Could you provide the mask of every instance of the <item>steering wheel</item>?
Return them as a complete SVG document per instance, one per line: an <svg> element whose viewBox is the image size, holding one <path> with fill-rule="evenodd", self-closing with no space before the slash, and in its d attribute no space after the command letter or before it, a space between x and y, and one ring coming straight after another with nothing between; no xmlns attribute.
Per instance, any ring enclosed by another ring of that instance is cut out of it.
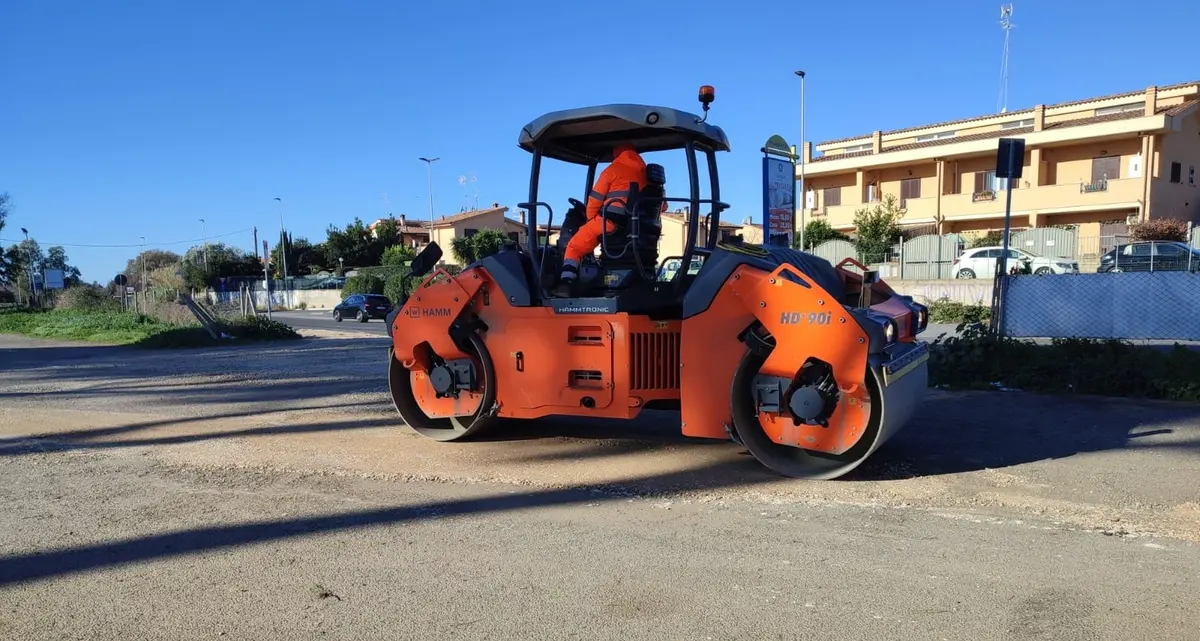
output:
<svg viewBox="0 0 1200 641"><path fill-rule="evenodd" d="M586 209L585 205L580 201L574 198L568 198L568 202L572 205L573 208L577 208Z"/></svg>

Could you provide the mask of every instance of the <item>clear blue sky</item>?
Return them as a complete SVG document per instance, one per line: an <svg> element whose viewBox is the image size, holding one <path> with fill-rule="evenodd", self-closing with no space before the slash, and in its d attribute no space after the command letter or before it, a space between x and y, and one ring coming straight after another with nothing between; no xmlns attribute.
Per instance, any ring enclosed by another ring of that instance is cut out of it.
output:
<svg viewBox="0 0 1200 641"><path fill-rule="evenodd" d="M384 214L383 192L393 213L428 217L424 155L441 156L433 171L437 214L456 213L464 203L458 175L475 173L480 204L521 202L527 189L528 156L514 145L521 126L544 111L609 102L639 102L695 109L697 86L712 83L718 92L710 119L726 129L735 151L723 156L723 195L735 216L761 218L760 146L773 132L799 139L799 68L807 70L807 139L820 140L993 112L996 105L1002 44L998 2L970 0L915 2L721 2L710 0L640 2L462 1L333 2L308 0L172 2L0 1L0 190L11 193L16 207L5 234L5 246L26 226L44 247L63 243L86 279L107 282L138 249L68 246L140 243L183 252L189 245L166 242L200 238L202 217L212 238L256 225L261 237L278 238L277 196L283 198L288 229L317 242L330 222L341 226L357 215L368 222ZM1151 3L1057 0L1015 2L1009 109L1196 79L1194 37L1200 5L1176 1L1151 11ZM559 170L543 193L561 217L567 196L579 196L581 178ZM247 232L219 238L250 250L252 236ZM675 170L668 185L684 179Z"/></svg>

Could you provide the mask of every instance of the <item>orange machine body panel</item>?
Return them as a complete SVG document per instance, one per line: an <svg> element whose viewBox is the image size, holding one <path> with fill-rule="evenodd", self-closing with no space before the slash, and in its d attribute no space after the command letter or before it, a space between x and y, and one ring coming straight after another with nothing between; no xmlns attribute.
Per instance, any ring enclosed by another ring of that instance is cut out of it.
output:
<svg viewBox="0 0 1200 641"><path fill-rule="evenodd" d="M471 302L485 281L476 274L454 276L442 269L437 269L413 291L400 314L396 316L392 336L396 359L410 369L425 356L419 346L426 344L436 353L446 359L466 357L452 340L449 330L453 322Z"/></svg>
<svg viewBox="0 0 1200 641"><path fill-rule="evenodd" d="M707 310L684 320L682 324L683 332L681 368L681 395L680 408L683 434L690 437L720 439L729 439L728 426L732 425L730 397L733 379L740 360L746 353L747 347L737 336L757 318L744 300L740 291L731 286L747 272L762 272L752 267L742 266L733 272L719 291Z"/></svg>
<svg viewBox="0 0 1200 641"><path fill-rule="evenodd" d="M453 318L444 318L441 311L461 302L463 293L472 293L467 305L459 306L457 316L468 308L487 326L480 332L494 365L499 417L537 418L554 414L627 419L635 417L649 401L679 399L680 321L654 321L647 317L625 314L557 314L550 307L518 307L510 305L505 295L481 266L459 273L455 280L468 285L442 289L439 282L416 292L396 319L393 334L397 357L407 367L419 369L416 345L425 341L443 358L463 356L448 335ZM428 391L428 398L417 396L427 414L448 405L453 399L434 399L428 384L414 377L415 389ZM467 399L458 401L464 412L475 411ZM411 305L421 305L421 314L410 312ZM427 309L437 309L436 316L426 317Z"/></svg>
<svg viewBox="0 0 1200 641"><path fill-rule="evenodd" d="M866 333L835 297L791 265L784 263L769 274L748 265L736 268L708 310L684 321L682 418L684 435L713 438L726 438L725 425L731 421L730 393L735 369L748 348L736 336L757 318L774 338L777 345L761 368L759 373L792 379L808 357L816 357L832 365L843 398L826 426L795 424L789 417L763 411L758 418L765 432L774 442L824 452L841 453L853 446L864 433L869 420L870 398L865 385L869 341Z"/></svg>

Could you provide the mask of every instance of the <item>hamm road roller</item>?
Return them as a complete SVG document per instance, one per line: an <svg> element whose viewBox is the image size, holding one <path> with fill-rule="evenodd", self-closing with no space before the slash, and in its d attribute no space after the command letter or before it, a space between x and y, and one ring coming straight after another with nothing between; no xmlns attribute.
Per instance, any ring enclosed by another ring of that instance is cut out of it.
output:
<svg viewBox="0 0 1200 641"><path fill-rule="evenodd" d="M535 419L552 416L634 419L645 409L677 409L683 436L734 440L775 473L801 479L833 479L853 470L911 418L927 391L928 344L916 338L927 328L928 308L894 292L876 273L849 258L838 264L786 247L744 243L740 237L721 236L720 215L730 206L721 201L716 154L731 149L724 131L707 120L714 93L708 85L699 92L704 116L661 106L614 104L552 112L529 123L519 133L518 146L532 155L525 237L453 274L437 266L443 251L432 242L412 262L413 275L424 277L389 317L389 389L399 415L417 433L442 442L469 438L500 419ZM664 165L647 160L645 184L632 184L622 200L609 198L600 214L613 229L581 266L568 296L558 287L565 245L585 220L585 204L601 164L611 161L615 146L632 145L640 155L682 152L688 182L669 186ZM538 200L542 164L551 160L579 166L583 201L571 198L556 243L547 232L555 222L552 205ZM666 203L686 204L686 235L681 256L658 256ZM701 164L707 176L708 198L701 198ZM663 270L665 262L689 268Z"/></svg>

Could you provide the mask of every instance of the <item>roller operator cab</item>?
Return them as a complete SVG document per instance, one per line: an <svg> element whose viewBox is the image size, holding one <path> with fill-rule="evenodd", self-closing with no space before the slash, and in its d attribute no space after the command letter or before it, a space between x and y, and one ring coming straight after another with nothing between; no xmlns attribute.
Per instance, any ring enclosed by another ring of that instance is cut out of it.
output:
<svg viewBox="0 0 1200 641"><path fill-rule="evenodd" d="M631 419L647 408L677 408L684 436L736 440L772 471L796 478L831 479L853 470L910 419L922 400L927 386L927 344L917 339L929 320L926 308L899 294L851 258L838 265L793 249L719 241L718 232L722 211L716 155L731 148L723 130L706 121L714 91L706 85L700 93L704 117L667 107L615 104L549 113L523 127L517 144L533 156L526 218L528 243L512 244L453 275L434 267L442 251L432 243L413 261L413 273L426 277L390 316L389 387L399 414L417 433L441 441L469 438L501 418L532 419L556 415ZM580 199L571 199L562 236L569 236L585 219L583 205L599 170L619 142L633 145L640 153L671 152L684 156L688 181L668 182L662 165L648 163L646 185L633 185L624 206L604 215L616 230L603 238L596 260L585 264L571 297L554 296L566 241L551 242L538 232L554 223L553 206L539 200L539 174L546 161L569 163L580 167ZM663 202L688 205L683 256L658 256ZM700 164L705 165L710 198L701 199Z"/></svg>

